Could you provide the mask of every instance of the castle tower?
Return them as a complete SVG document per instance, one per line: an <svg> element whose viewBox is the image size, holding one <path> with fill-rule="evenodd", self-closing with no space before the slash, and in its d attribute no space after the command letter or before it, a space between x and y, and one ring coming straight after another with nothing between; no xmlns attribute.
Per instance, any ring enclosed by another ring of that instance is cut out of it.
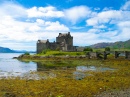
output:
<svg viewBox="0 0 130 97"><path fill-rule="evenodd" d="M64 50L67 51L72 51L73 49L73 38L70 34L70 32L66 33L59 33L58 37L56 37L56 42L59 43L63 44L64 43ZM61 47L63 48L63 46ZM63 50L63 49L62 49L62 50Z"/></svg>
<svg viewBox="0 0 130 97"><path fill-rule="evenodd" d="M49 40L48 39L46 40L38 40L37 43L37 53L42 53L42 51L48 49L49 47Z"/></svg>

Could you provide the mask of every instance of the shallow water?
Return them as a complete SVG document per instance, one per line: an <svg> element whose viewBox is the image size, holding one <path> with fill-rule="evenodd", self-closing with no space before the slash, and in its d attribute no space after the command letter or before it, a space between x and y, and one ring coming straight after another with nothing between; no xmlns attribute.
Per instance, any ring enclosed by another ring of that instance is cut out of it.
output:
<svg viewBox="0 0 130 97"><path fill-rule="evenodd" d="M87 66L78 66L77 65L76 70L73 74L73 78L77 80L80 80L88 76L92 76L93 75L85 72L89 71L102 72L110 70L108 71L113 70L114 70L114 69L103 67Z"/></svg>
<svg viewBox="0 0 130 97"><path fill-rule="evenodd" d="M113 69L104 67L100 67L90 66L77 66L76 69L76 71L86 72L87 71L96 71L101 72L109 70L115 70Z"/></svg>
<svg viewBox="0 0 130 97"><path fill-rule="evenodd" d="M16 57L22 54L20 53L0 53L0 77L8 77L17 76L21 76L26 73L33 71L37 71L37 67L36 63L32 62L27 63L18 61L17 59L13 59L11 58Z"/></svg>
<svg viewBox="0 0 130 97"><path fill-rule="evenodd" d="M72 73L72 78L77 79L82 79L86 77L86 76L90 76L92 74L87 74L84 72L91 71L95 71L102 72L108 70L114 70L110 68L99 67L91 66L82 66L73 67L73 66L71 67L72 64L75 66L78 64L75 65L74 64L73 62L69 61L62 62L58 61L53 61L49 62L49 61L41 63L39 61L38 63L32 62L26 62L20 61L16 59L12 59L13 57L17 57L23 53L0 53L0 78L16 77L18 76L22 78L37 79L41 79L52 78L56 77L56 74L52 73L51 70L66 70L68 68L72 68L76 70ZM33 72L37 72L40 71L48 71L49 74L48 75L40 76L35 73L31 73Z"/></svg>

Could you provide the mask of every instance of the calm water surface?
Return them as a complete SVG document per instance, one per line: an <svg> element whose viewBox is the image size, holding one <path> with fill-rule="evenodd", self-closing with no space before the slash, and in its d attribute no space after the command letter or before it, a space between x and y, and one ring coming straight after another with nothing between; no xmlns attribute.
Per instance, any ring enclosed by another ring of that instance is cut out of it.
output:
<svg viewBox="0 0 130 97"><path fill-rule="evenodd" d="M40 78L37 74L33 73L33 74L30 72L35 72L39 70L45 71L48 70L50 70L44 65L47 64L46 62L43 64L32 62L23 62L16 60L18 59L13 59L13 57L17 57L23 53L0 53L0 78L14 77L19 76L25 78L27 78L40 79ZM75 79L81 79L87 76L90 76L90 74L87 74L83 72L90 71L99 71L97 72L103 71L101 72L108 70L112 70L114 69L100 67L90 66L80 66L80 63L79 66L73 67L74 69L75 67L75 70L72 75L74 78ZM57 64L59 63L55 63L57 62L55 60L54 63L52 63L53 66L53 64L55 65L53 68L54 70L56 65L55 64ZM50 73L52 75L51 70ZM71 65L70 62L69 65ZM57 76L52 76L54 77L55 77ZM52 67L50 68L52 69ZM54 73L53 75L55 75ZM66 64L67 66L67 63Z"/></svg>
<svg viewBox="0 0 130 97"><path fill-rule="evenodd" d="M17 59L13 59L11 58L16 57L22 54L23 53L0 53L0 77L16 76L22 76L22 75L31 71L37 71L37 67L36 63L32 62L27 63L18 61Z"/></svg>

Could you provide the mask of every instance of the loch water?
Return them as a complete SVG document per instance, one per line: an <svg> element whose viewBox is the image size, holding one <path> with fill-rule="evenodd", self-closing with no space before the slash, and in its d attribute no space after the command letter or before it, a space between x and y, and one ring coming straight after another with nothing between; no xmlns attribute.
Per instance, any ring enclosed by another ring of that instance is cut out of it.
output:
<svg viewBox="0 0 130 97"><path fill-rule="evenodd" d="M37 67L36 63L32 62L27 62L29 63L18 61L17 59L13 59L13 57L17 57L23 53L0 53L0 77L9 77L16 76L20 76L24 75L24 74L29 72L32 71L37 71Z"/></svg>

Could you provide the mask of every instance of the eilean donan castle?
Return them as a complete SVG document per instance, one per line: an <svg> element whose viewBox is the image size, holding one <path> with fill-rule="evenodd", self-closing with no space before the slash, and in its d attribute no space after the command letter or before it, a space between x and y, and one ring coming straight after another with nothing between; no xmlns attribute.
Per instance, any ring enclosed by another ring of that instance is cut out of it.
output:
<svg viewBox="0 0 130 97"><path fill-rule="evenodd" d="M41 53L42 51L47 49L54 50L70 51L74 51L77 49L75 48L77 47L73 46L73 38L70 34L70 32L66 33L59 33L58 37L56 37L56 43L55 41L53 42L49 42L48 38L47 40L38 40L37 43L37 53Z"/></svg>

